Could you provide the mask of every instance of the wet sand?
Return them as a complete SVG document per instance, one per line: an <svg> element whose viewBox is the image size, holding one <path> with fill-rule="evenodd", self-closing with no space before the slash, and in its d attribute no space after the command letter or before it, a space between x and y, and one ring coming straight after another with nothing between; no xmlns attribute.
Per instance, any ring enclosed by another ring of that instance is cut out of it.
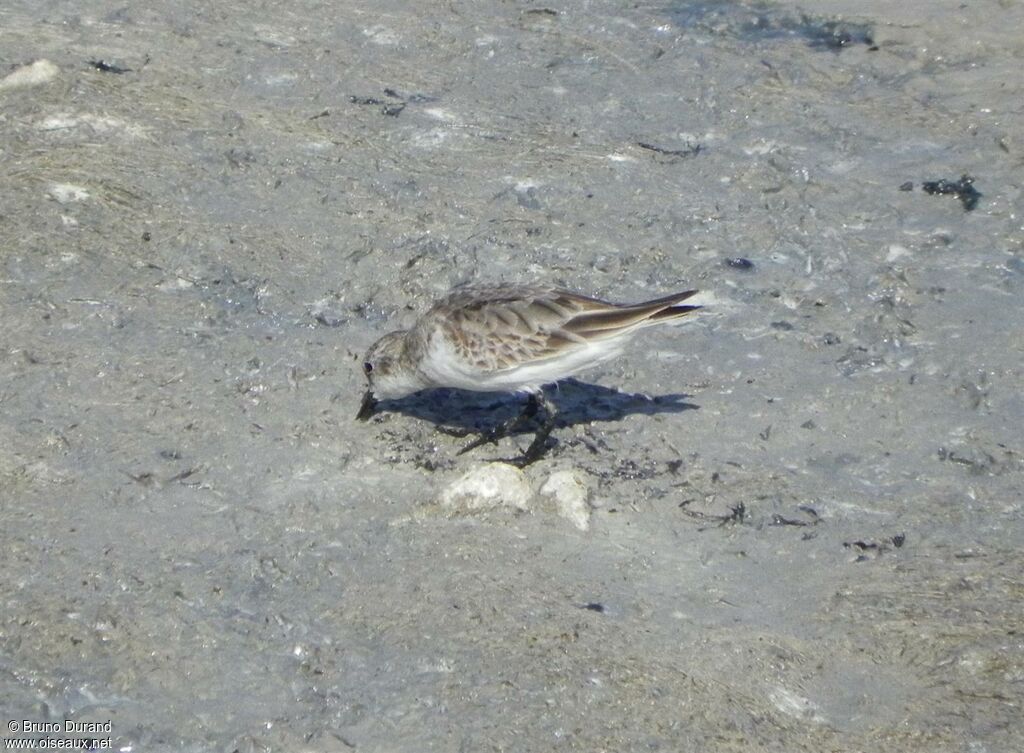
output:
<svg viewBox="0 0 1024 753"><path fill-rule="evenodd" d="M477 4L167 3L5 3L1 20L0 87L0 360L0 599L0 700L10 720L111 722L111 746L122 750L509 751L1019 751L1022 693L1024 340L1022 206L1024 8L1018 3L826 3L807 12L792 4ZM485 427L516 410L515 402L440 392L401 402L365 425L353 421L362 389L360 353L384 331L408 324L451 285L467 280L550 281L613 300L640 300L692 285L714 302L689 326L645 333L623 357L549 393L563 414L550 455L517 476L522 504L474 511L472 501L439 503L466 472L487 473L530 441L525 435L458 457L464 441L436 429ZM573 524L542 489L559 472L584 488L586 526ZM928 193L924 183L967 177L960 193Z"/></svg>

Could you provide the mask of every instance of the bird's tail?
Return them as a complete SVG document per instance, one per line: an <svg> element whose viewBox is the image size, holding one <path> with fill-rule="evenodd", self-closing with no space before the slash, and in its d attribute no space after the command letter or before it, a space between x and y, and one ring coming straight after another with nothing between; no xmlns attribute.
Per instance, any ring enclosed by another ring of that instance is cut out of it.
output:
<svg viewBox="0 0 1024 753"><path fill-rule="evenodd" d="M695 295L698 291L690 290L641 303L616 306L612 308L585 312L578 315L564 325L563 329L578 336L588 338L598 338L612 336L624 331L665 322L683 317L703 307L696 305L678 305L683 301Z"/></svg>
<svg viewBox="0 0 1024 753"><path fill-rule="evenodd" d="M697 294L698 290L691 290L647 302L639 305L644 307L656 305L660 306L667 303L666 307L657 310L647 318L646 323L655 324L683 317L703 307L699 305L677 305L682 301L686 300Z"/></svg>

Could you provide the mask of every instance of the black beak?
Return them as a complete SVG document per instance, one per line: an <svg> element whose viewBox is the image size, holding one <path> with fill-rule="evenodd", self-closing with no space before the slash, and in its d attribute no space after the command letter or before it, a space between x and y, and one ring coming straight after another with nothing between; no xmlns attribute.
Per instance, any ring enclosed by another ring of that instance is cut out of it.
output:
<svg viewBox="0 0 1024 753"><path fill-rule="evenodd" d="M378 402L371 391L367 390L363 396L361 406L356 416L356 420L365 421L369 419L373 414Z"/></svg>

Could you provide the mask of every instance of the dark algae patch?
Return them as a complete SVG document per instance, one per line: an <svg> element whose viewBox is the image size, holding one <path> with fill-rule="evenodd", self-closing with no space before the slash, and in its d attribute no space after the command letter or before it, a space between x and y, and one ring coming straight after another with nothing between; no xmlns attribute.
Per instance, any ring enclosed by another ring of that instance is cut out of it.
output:
<svg viewBox="0 0 1024 753"><path fill-rule="evenodd" d="M730 36L744 41L757 43L777 41L802 40L812 48L837 52L856 45L866 45L872 52L876 49L870 24L854 23L807 14L792 15L773 6L757 4L751 5L738 2L684 2L675 4L670 14L679 26L722 36Z"/></svg>
<svg viewBox="0 0 1024 753"><path fill-rule="evenodd" d="M637 142L637 146L643 149L667 156L672 157L689 157L698 155L703 148L701 144L688 145L686 149L672 149L645 142Z"/></svg>
<svg viewBox="0 0 1024 753"><path fill-rule="evenodd" d="M813 48L838 52L845 48L860 44L873 47L874 43L869 26L822 19L807 15L802 15L797 18L783 16L779 18L776 13L766 12L757 15L742 27L740 36L752 41L773 40L795 38L803 40Z"/></svg>
<svg viewBox="0 0 1024 753"><path fill-rule="evenodd" d="M125 67L100 59L92 59L87 62L91 67L100 72L121 75L132 71L132 69Z"/></svg>
<svg viewBox="0 0 1024 753"><path fill-rule="evenodd" d="M393 88L384 88L382 93L393 101L389 101L373 96L350 95L348 99L350 103L360 106L379 106L381 115L397 118L410 103L421 104L436 101L435 97L418 93L414 93L404 96Z"/></svg>
<svg viewBox="0 0 1024 753"><path fill-rule="evenodd" d="M966 211L974 211L982 195L973 185L974 179L967 175L963 175L959 180L953 181L942 179L935 181L927 181L922 184L922 188L928 195L950 195L958 198Z"/></svg>
<svg viewBox="0 0 1024 753"><path fill-rule="evenodd" d="M752 271L755 267L754 262L744 257L733 257L725 260L724 263L727 267L743 271Z"/></svg>

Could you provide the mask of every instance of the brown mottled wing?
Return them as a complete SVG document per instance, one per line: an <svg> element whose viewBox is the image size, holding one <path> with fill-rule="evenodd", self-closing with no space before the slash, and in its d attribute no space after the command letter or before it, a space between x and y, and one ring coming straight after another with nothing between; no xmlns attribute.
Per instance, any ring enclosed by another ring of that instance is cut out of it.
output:
<svg viewBox="0 0 1024 753"><path fill-rule="evenodd" d="M668 318L683 315L696 307L674 306L697 291L691 291L632 306L621 306L556 288L497 285L493 286L467 286L457 289L424 317L424 325L439 327L464 361L483 372L493 372L555 357L593 340L613 336L627 329L642 325L660 312L666 312Z"/></svg>
<svg viewBox="0 0 1024 753"><path fill-rule="evenodd" d="M582 298L551 287L497 286L467 286L459 288L433 308L424 318L424 323L440 329L459 357L473 368L486 374L553 357L565 349L586 343L584 337L563 331L563 326L587 306L603 305L598 301Z"/></svg>

